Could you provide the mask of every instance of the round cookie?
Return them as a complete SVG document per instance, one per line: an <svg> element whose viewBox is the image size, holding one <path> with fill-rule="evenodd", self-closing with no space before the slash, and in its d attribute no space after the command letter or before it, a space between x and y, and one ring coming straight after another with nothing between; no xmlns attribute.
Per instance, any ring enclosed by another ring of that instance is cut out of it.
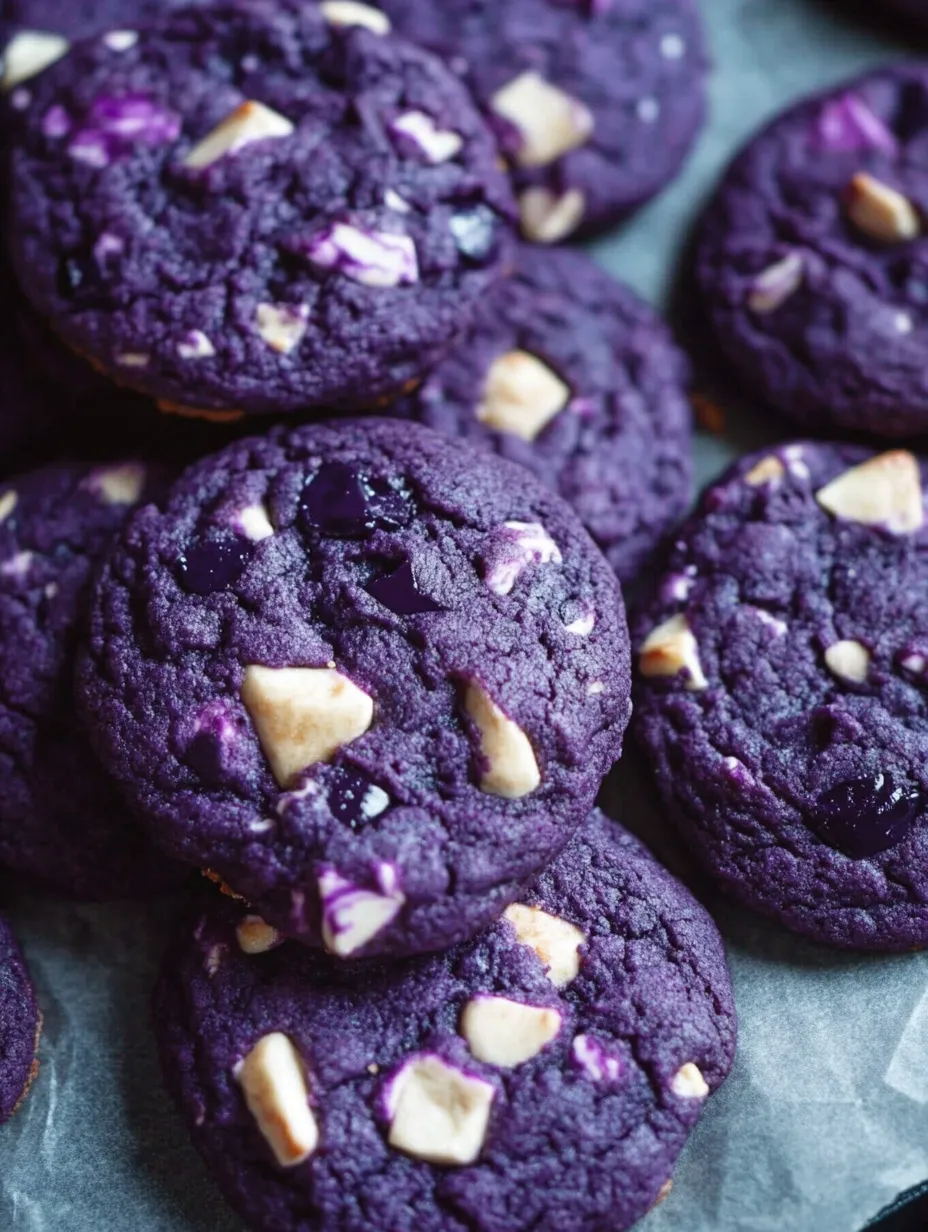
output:
<svg viewBox="0 0 928 1232"><path fill-rule="evenodd" d="M134 504L143 498L147 477L140 463L94 468L75 463L57 463L11 480L0 487L0 776L0 865L76 897L97 900L134 896L178 883L183 870L154 852L129 816L127 808L95 759L77 721L71 692L77 639L96 561Z"/></svg>
<svg viewBox="0 0 928 1232"><path fill-rule="evenodd" d="M443 56L467 82L487 114L512 169L525 238L548 243L604 230L656 194L678 171L705 120L704 82L707 62L700 16L693 0L475 0L382 0L381 6L399 32Z"/></svg>
<svg viewBox="0 0 928 1232"><path fill-rule="evenodd" d="M521 469L413 424L370 418L313 425L240 442L188 469L160 510L149 504L130 521L101 573L79 687L99 754L146 819L153 838L170 854L213 871L280 929L344 957L429 951L472 935L500 913L524 882L562 848L594 802L603 777L619 754L630 707L627 633L619 583L569 507Z"/></svg>
<svg viewBox="0 0 928 1232"><path fill-rule="evenodd" d="M689 504L691 485L691 412L684 389L689 377L689 365L652 309L577 251L522 245L514 273L486 301L465 337L416 392L391 407L390 413L417 420L447 434L462 437L525 466L574 506L589 532L623 580L629 581Z"/></svg>
<svg viewBox="0 0 928 1232"><path fill-rule="evenodd" d="M896 439L928 430L928 384L923 357L928 320L928 286L922 269L928 256L928 189L922 165L928 142L928 67L911 63L875 72L797 105L776 118L736 158L706 212L696 256L697 272L712 325L724 352L746 384L784 414L816 429L834 426Z"/></svg>
<svg viewBox="0 0 928 1232"><path fill-rule="evenodd" d="M635 624L638 676L635 708L638 738L650 756L665 804L704 865L724 890L788 927L834 946L901 951L928 945L928 669L928 533L923 506L928 464L903 450L874 455L856 446L799 443L744 459L705 494L699 511L681 533L656 598Z"/></svg>
<svg viewBox="0 0 928 1232"><path fill-rule="evenodd" d="M102 37L80 43L33 81L31 102L14 123L12 252L26 293L68 342L118 381L170 403L201 409L285 412L320 406L371 405L410 386L443 354L508 262L511 199L494 141L463 86L437 59L389 35L342 22L336 7L247 0L178 11L142 32L132 45L115 51Z"/></svg>
<svg viewBox="0 0 928 1232"><path fill-rule="evenodd" d="M11 1117L26 1094L38 1071L37 1053L41 1022L33 987L20 951L6 921L0 916L0 1126Z"/></svg>
<svg viewBox="0 0 928 1232"><path fill-rule="evenodd" d="M375 1227L404 1232L513 1232L544 1227L600 1232L627 1228L658 1199L709 1094L725 1079L735 1050L735 1013L721 939L705 910L632 837L601 815L594 815L563 854L506 915L475 940L440 956L366 969L360 986L318 955L279 939L234 905L212 902L168 957L156 998L155 1016L164 1073L197 1145L229 1201L255 1229L298 1232L356 1232Z"/></svg>

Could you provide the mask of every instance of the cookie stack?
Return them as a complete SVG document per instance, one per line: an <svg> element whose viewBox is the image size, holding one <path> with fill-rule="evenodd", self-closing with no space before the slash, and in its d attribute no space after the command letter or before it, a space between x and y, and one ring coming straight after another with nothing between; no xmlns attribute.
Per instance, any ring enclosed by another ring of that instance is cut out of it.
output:
<svg viewBox="0 0 928 1232"><path fill-rule="evenodd" d="M633 579L687 504L690 481L688 366L654 312L579 255L515 240L550 241L605 226L651 194L676 170L701 120L702 54L695 12L685 0L583 13L548 1L376 10L352 0L253 0L162 9L146 28L16 33L6 47L11 253L22 345L47 356L47 387L72 386L47 431L69 433L105 404L111 451L133 444L133 461L53 462L0 488L0 750L7 788L0 806L0 865L84 899L143 895L199 871L193 913L166 962L155 1013L166 1078L226 1196L259 1229L627 1227L657 1199L705 1102L732 1065L735 1015L721 941L708 915L634 840L594 808L630 716L630 646L619 579ZM35 1051L35 1007L13 950L0 960L17 997L15 1014L0 1000L0 1076ZM620 81L598 43L633 26L620 48L635 73ZM6 409L32 432L44 383ZM207 451L182 425L193 417L218 432ZM449 61L391 34L391 19Z"/></svg>

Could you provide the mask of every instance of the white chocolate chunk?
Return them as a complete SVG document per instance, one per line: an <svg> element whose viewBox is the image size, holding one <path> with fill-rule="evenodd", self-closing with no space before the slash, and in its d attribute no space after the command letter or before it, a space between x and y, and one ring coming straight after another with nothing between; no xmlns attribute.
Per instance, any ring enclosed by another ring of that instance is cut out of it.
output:
<svg viewBox="0 0 928 1232"><path fill-rule="evenodd" d="M679 614L670 618L652 631L642 645L639 661L639 669L644 677L675 677L681 672L686 673L686 688L692 691L705 690L708 686L700 661L697 642L684 615Z"/></svg>
<svg viewBox="0 0 928 1232"><path fill-rule="evenodd" d="M294 132L294 126L288 119L259 102L248 100L239 105L209 133L189 151L183 161L185 166L194 169L205 169L227 155L235 153L250 143L261 140L286 137Z"/></svg>
<svg viewBox="0 0 928 1232"><path fill-rule="evenodd" d="M136 352L126 352L115 355L115 362L120 366L130 368L144 368L148 366L150 362L150 356L148 353Z"/></svg>
<svg viewBox="0 0 928 1232"><path fill-rule="evenodd" d="M801 286L805 273L805 265L803 257L800 253L792 252L768 267L754 279L747 301L749 309L756 314L762 315L774 312L778 308Z"/></svg>
<svg viewBox="0 0 928 1232"><path fill-rule="evenodd" d="M191 330L177 345L177 351L179 356L184 359L209 358L215 355L215 348L207 335L200 330Z"/></svg>
<svg viewBox="0 0 928 1232"><path fill-rule="evenodd" d="M525 189L518 197L521 227L526 238L536 243L551 244L559 242L574 232L583 220L586 208L586 196L581 190L574 188L558 195L541 185Z"/></svg>
<svg viewBox="0 0 928 1232"><path fill-rule="evenodd" d="M296 305L261 303L256 307L255 324L258 333L271 348L281 354L288 354L299 344L306 332L309 315L307 305Z"/></svg>
<svg viewBox="0 0 928 1232"><path fill-rule="evenodd" d="M683 1065L674 1076L671 1083L671 1089L675 1095L686 1098L705 1098L709 1093L709 1088L699 1068L694 1063L690 1062Z"/></svg>
<svg viewBox="0 0 928 1232"><path fill-rule="evenodd" d="M245 671L240 695L255 727L259 741L279 785L286 787L294 775L308 766L329 759L342 747L363 735L372 724L373 700L344 675L330 668L273 668L250 664Z"/></svg>
<svg viewBox="0 0 928 1232"><path fill-rule="evenodd" d="M586 143L594 129L593 115L583 103L547 81L537 72L525 71L491 96L490 107L495 113L516 127L521 135L521 145L515 159L519 166L528 168L546 166L570 151Z"/></svg>
<svg viewBox="0 0 928 1232"><path fill-rule="evenodd" d="M882 526L895 533L911 533L921 528L924 522L923 498L919 466L915 457L907 451L895 450L878 455L844 472L816 493L816 499L821 506L836 517L870 526Z"/></svg>
<svg viewBox="0 0 928 1232"><path fill-rule="evenodd" d="M18 492L14 489L10 489L0 497L0 522L5 521L16 508L18 501Z"/></svg>
<svg viewBox="0 0 928 1232"><path fill-rule="evenodd" d="M513 720L507 717L477 681L471 681L466 688L465 708L480 733L480 750L487 764L480 781L480 789L489 794L509 799L520 799L540 786L541 778L536 758L529 739Z"/></svg>
<svg viewBox="0 0 928 1232"><path fill-rule="evenodd" d="M475 1058L488 1064L511 1068L522 1064L535 1056L561 1032L562 1016L556 1009L527 1005L505 997L485 995L472 998L465 1007L461 1019L461 1032Z"/></svg>
<svg viewBox="0 0 928 1232"><path fill-rule="evenodd" d="M111 50L118 52L123 52L132 48L138 41L138 32L126 29L127 30L113 30L106 33L102 36L104 44Z"/></svg>
<svg viewBox="0 0 928 1232"><path fill-rule="evenodd" d="M337 26L361 26L378 35L384 35L390 32L391 24L386 14L374 7L355 0L323 0L319 7L324 18L331 24Z"/></svg>
<svg viewBox="0 0 928 1232"><path fill-rule="evenodd" d="M274 1032L260 1039L237 1067L235 1076L242 1089L246 1104L281 1168L295 1167L311 1156L317 1148L319 1141L318 1127L309 1103L309 1096L301 1059L290 1039L280 1032Z"/></svg>
<svg viewBox="0 0 928 1232"><path fill-rule="evenodd" d="M910 241L918 237L921 231L921 223L919 215L912 203L902 194L865 172L860 172L853 177L848 188L846 206L848 217L858 229L871 238L887 244Z"/></svg>
<svg viewBox="0 0 928 1232"><path fill-rule="evenodd" d="M391 1120L388 1142L391 1146L417 1158L436 1164L463 1165L472 1163L478 1158L486 1137L495 1090L489 1082L471 1076L432 1055L422 1055L408 1060L392 1082L388 1100Z"/></svg>
<svg viewBox="0 0 928 1232"><path fill-rule="evenodd" d="M762 486L768 484L774 485L782 481L786 473L786 469L781 460L774 455L770 455L760 461L748 471L744 478L744 482L750 486Z"/></svg>
<svg viewBox="0 0 928 1232"><path fill-rule="evenodd" d="M146 479L146 468L142 463L129 463L96 470L89 475L84 485L106 504L115 505L133 505L138 502L143 492Z"/></svg>
<svg viewBox="0 0 928 1232"><path fill-rule="evenodd" d="M234 520L234 524L237 530L252 542L260 542L274 535L275 530L264 504L259 503L240 509Z"/></svg>
<svg viewBox="0 0 928 1232"><path fill-rule="evenodd" d="M328 870L317 879L322 908L322 940L327 951L341 957L350 957L391 923L405 903L405 896L396 888L395 880L382 880L382 893L365 889L355 885L333 870Z"/></svg>
<svg viewBox="0 0 928 1232"><path fill-rule="evenodd" d="M0 89L7 92L36 75L67 54L70 45L66 39L57 34L41 31L23 30L13 36L3 52L3 73L0 82Z"/></svg>
<svg viewBox="0 0 928 1232"><path fill-rule="evenodd" d="M532 564L561 564L562 556L557 544L540 523L509 521L496 530L488 555L485 581L489 588L498 595L509 595L521 573Z"/></svg>
<svg viewBox="0 0 928 1232"><path fill-rule="evenodd" d="M547 977L555 987L564 987L577 977L580 965L579 948L586 942L586 936L578 927L537 907L516 903L505 909L504 916L514 927L518 943L532 948L546 969Z"/></svg>
<svg viewBox="0 0 928 1232"><path fill-rule="evenodd" d="M411 111L398 116L392 123L392 129L411 139L418 147L429 162L435 165L448 161L456 156L461 150L464 144L462 136L455 131L439 129L434 119L423 111Z"/></svg>
<svg viewBox="0 0 928 1232"><path fill-rule="evenodd" d="M239 945L242 951L250 955L260 954L268 951L280 944L282 938L278 930L265 922L259 915L246 915L237 927L236 934Z"/></svg>
<svg viewBox="0 0 928 1232"><path fill-rule="evenodd" d="M565 625L565 632L569 633L575 636L584 637L589 635L595 626L596 618L595 613L592 609Z"/></svg>
<svg viewBox="0 0 928 1232"><path fill-rule="evenodd" d="M477 418L494 430L515 435L526 441L534 440L548 423L565 408L570 399L570 389L546 364L530 353L513 349L493 361L487 374L481 401L477 409Z"/></svg>
<svg viewBox="0 0 928 1232"><path fill-rule="evenodd" d="M856 683L863 683L867 680L871 659L871 655L867 648L857 640L842 640L829 646L824 653L824 658L829 669L835 676Z"/></svg>

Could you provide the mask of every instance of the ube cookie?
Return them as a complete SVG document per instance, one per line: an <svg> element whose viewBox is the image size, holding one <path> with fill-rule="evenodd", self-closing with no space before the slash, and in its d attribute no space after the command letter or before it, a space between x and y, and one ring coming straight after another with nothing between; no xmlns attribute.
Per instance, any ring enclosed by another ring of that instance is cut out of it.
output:
<svg viewBox="0 0 928 1232"><path fill-rule="evenodd" d="M462 84L435 58L392 36L342 21L339 6L244 0L171 12L120 50L98 37L79 44L33 80L31 103L16 117L11 247L25 291L68 343L121 383L168 402L199 410L286 412L322 405L370 405L407 387L442 355L508 262L511 199L494 140Z"/></svg>
<svg viewBox="0 0 928 1232"><path fill-rule="evenodd" d="M6 482L0 489L0 783L0 865L82 899L111 899L132 896L178 882L183 870L157 855L138 830L120 796L97 763L79 725L73 702L73 678L76 644L96 561L129 512L146 494L146 468L135 462L96 468L76 463L57 463Z"/></svg>
<svg viewBox="0 0 928 1232"><path fill-rule="evenodd" d="M879 950L903 950L928 945L928 828L925 817L928 716L928 534L923 500L928 464L903 450L874 455L858 447L802 443L746 458L705 494L700 509L681 534L656 599L636 623L638 736L651 759L665 804L704 865L725 891L797 931L832 945Z"/></svg>
<svg viewBox="0 0 928 1232"><path fill-rule="evenodd" d="M721 940L709 916L636 840L597 813L560 857L487 932L443 955L368 969L360 982L338 974L321 956L277 937L243 909L219 901L206 908L166 962L154 1009L164 1072L199 1149L228 1199L254 1228L293 1232L357 1232L374 1227L394 1230L512 1232L545 1227L619 1232L643 1215L665 1187L686 1137L730 1067L735 1045L735 1013Z"/></svg>
<svg viewBox="0 0 928 1232"><path fill-rule="evenodd" d="M577 251L521 246L514 276L501 284L485 302L466 336L415 392L392 407L390 413L415 419L449 435L460 436L525 466L574 506L589 532L623 580L630 580L689 503L691 480L691 416L687 398L688 364L654 311Z"/></svg>
<svg viewBox="0 0 928 1232"><path fill-rule="evenodd" d="M380 6L398 31L441 55L468 83L490 119L512 170L525 237L546 244L609 227L659 191L678 171L705 119L704 81L707 64L700 18L693 0L586 0L564 4L563 0L443 0L382 0Z"/></svg>
<svg viewBox="0 0 928 1232"><path fill-rule="evenodd" d="M38 1071L37 1053L41 1022L33 987L21 953L6 921L0 916L0 1126L11 1117L21 1102Z"/></svg>
<svg viewBox="0 0 928 1232"><path fill-rule="evenodd" d="M799 104L777 118L738 155L707 210L696 258L698 275L713 328L727 357L746 383L786 415L815 428L834 426L898 438L928 429L928 383L922 358L927 322L923 272L928 246L924 231L928 196L923 167L928 134L928 68L912 63L875 72Z"/></svg>
<svg viewBox="0 0 928 1232"><path fill-rule="evenodd" d="M148 504L130 521L102 570L80 680L84 708L100 756L144 816L153 839L173 856L211 870L278 928L343 957L428 951L472 935L501 912L523 882L559 852L591 806L606 772L618 755L629 709L627 633L618 582L571 509L522 469L408 422L368 419L313 425L240 442L188 469L160 509Z"/></svg>

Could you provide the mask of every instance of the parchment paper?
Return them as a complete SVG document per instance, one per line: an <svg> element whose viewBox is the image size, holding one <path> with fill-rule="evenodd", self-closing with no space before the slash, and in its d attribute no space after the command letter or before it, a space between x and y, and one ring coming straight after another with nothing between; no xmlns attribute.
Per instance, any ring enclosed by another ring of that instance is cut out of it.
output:
<svg viewBox="0 0 928 1232"><path fill-rule="evenodd" d="M928 1177L928 954L872 959L831 953L710 898L728 943L741 1022L740 1050L733 1076L710 1104L677 1169L672 1196L642 1225L655 1232L855 1232L900 1190ZM148 1020L148 997L175 902L90 908L16 894L5 904L27 950L45 1015L41 1077L19 1114L0 1134L0 1231L5 1232L243 1232L216 1194L161 1087ZM712 120L683 178L621 233L594 246L599 260L662 307L669 307L679 256L699 206L736 145L788 99L874 63L928 47L875 18L876 0L851 17L852 4L817 0L703 0L716 66L712 81ZM720 390L730 414L726 441L702 436L698 443L700 482L711 479L737 451L789 434L789 428ZM663 827L645 774L627 758L606 796L610 808L687 873ZM685 287L677 314L689 332Z"/></svg>

